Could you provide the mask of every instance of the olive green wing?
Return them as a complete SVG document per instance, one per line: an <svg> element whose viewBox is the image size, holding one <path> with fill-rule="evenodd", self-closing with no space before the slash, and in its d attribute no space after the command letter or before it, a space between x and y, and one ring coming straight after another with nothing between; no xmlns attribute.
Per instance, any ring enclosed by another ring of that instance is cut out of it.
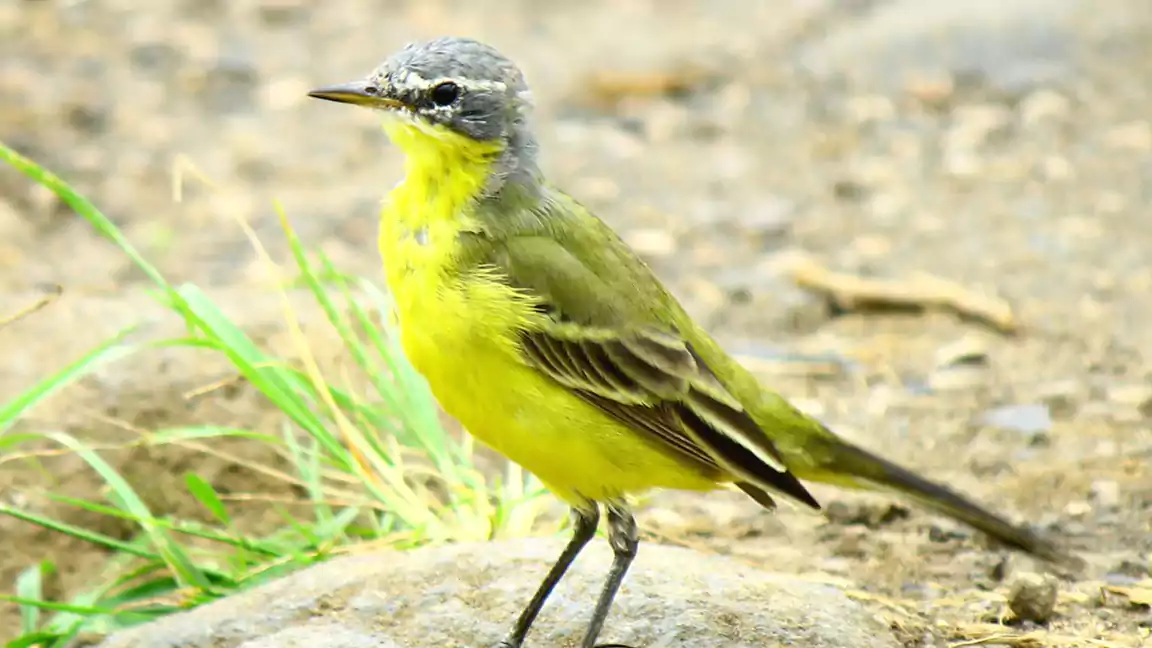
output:
<svg viewBox="0 0 1152 648"><path fill-rule="evenodd" d="M820 506L786 466L769 438L673 326L662 320L660 304L669 298L642 262L627 255L614 259L596 258L590 263L576 254L617 254L615 249L573 252L550 236L521 236L502 241L491 261L512 285L530 294L544 315L543 323L523 332L521 341L525 361L582 399L707 471L732 476L737 485L765 507L775 506L768 491L784 494L812 507Z"/></svg>

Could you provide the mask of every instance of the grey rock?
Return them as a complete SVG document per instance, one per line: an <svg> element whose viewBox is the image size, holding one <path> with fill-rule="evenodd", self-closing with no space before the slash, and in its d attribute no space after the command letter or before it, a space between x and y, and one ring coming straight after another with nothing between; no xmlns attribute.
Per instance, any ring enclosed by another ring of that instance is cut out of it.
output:
<svg viewBox="0 0 1152 648"><path fill-rule="evenodd" d="M1033 573L1023 573L1015 578L1009 594L1009 607L1016 619L1038 623L1045 623L1050 619L1054 611L1059 593L1057 583L1053 578Z"/></svg>
<svg viewBox="0 0 1152 648"><path fill-rule="evenodd" d="M106 638L100 648L224 647L261 648L301 645L316 648L404 647L408 648L491 647L499 641L563 545L561 540L526 540L454 546L339 558L232 597ZM899 644L871 612L830 586L762 572L734 560L661 545L644 544L617 601L600 641L645 646L720 648L804 646L811 648L894 648ZM553 595L529 637L529 646L559 648L577 645L611 557L604 542L591 545Z"/></svg>

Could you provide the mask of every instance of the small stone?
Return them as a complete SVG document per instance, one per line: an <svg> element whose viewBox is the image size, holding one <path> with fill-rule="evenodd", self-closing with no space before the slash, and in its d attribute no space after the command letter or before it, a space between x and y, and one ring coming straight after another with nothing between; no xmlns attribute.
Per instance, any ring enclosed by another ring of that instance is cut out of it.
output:
<svg viewBox="0 0 1152 648"><path fill-rule="evenodd" d="M1091 499L1100 509L1114 510L1119 508L1121 501L1121 493L1119 484L1114 480L1101 479L1093 481L1090 487L1090 495Z"/></svg>
<svg viewBox="0 0 1152 648"><path fill-rule="evenodd" d="M1064 512L1067 517L1074 518L1081 518L1091 513L1092 511L1092 507L1090 503L1084 500L1077 500L1068 503L1064 508Z"/></svg>
<svg viewBox="0 0 1152 648"><path fill-rule="evenodd" d="M1068 418L1074 415L1077 410L1082 390L1079 382L1072 379L1045 383L1036 392L1037 399L1049 407L1050 413L1056 418Z"/></svg>
<svg viewBox="0 0 1152 648"><path fill-rule="evenodd" d="M1008 599L1009 608L1018 620L1042 624L1047 622L1053 614L1058 595L1057 584L1055 580L1035 573L1027 572L1018 575L1014 580Z"/></svg>
<svg viewBox="0 0 1152 648"><path fill-rule="evenodd" d="M1031 436L1043 435L1050 431L1053 423L1048 406L1044 404L1034 403L1002 406L987 411L979 418L981 425L1008 431L1012 431Z"/></svg>
<svg viewBox="0 0 1152 648"><path fill-rule="evenodd" d="M940 369L949 368L959 365L975 365L980 366L987 365L989 360L989 344L986 338L976 335L969 335L939 348L935 355L935 366Z"/></svg>

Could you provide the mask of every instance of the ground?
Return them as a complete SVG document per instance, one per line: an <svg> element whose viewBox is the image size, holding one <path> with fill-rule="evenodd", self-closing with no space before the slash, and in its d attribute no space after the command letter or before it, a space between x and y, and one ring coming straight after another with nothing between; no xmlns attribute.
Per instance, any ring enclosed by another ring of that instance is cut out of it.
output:
<svg viewBox="0 0 1152 648"><path fill-rule="evenodd" d="M1148 577L1152 531L1152 364L1151 290L1152 199L1152 11L1143 0L971 1L958 8L903 0L862 2L592 1L586 3L338 0L321 5L290 0L16 3L0 5L0 138L76 183L174 280L196 282L231 307L263 343L279 343L277 302L260 298L262 274L236 219L245 217L269 243L279 240L272 198L283 204L303 239L320 246L348 270L375 274L373 205L399 176L399 161L370 114L305 99L308 88L363 76L384 56L410 39L447 33L479 36L522 63L535 90L543 162L551 177L621 231L716 336L764 372L765 381L851 438L1065 540L1091 563L1084 577L1061 581L1062 598L1045 642L1104 640L1131 646L1148 633L1148 611L1101 585L1134 586ZM647 535L746 558L764 568L842 580L890 617L909 646L984 636L1005 610L998 593L1028 564L982 544L967 531L891 499L817 488L829 520L790 510L769 516L735 494L658 494L641 520ZM14 172L0 173L0 281L5 314L53 284L65 289L58 303L0 333L2 399L149 311L143 276L67 209ZM189 399L188 392L227 375L226 367L193 354L155 352L128 367L111 368L37 409L33 425L63 428L98 440L163 425L208 422L275 429L277 417L244 387ZM1012 336L956 314L831 308L823 298L797 288L787 270L799 251L840 272L900 279L927 273L1009 301L1022 327ZM196 512L183 496L182 474L194 469L226 492L267 487L227 459L174 450L109 453L158 510ZM0 559L0 584L37 559L59 563L63 592L88 582L105 557L45 531L0 519L7 550ZM67 458L37 464L3 463L0 492L6 501L44 507L43 488L90 495L99 482ZM777 353L821 353L845 361L845 368L778 362ZM236 443L219 453L241 457L255 449ZM272 524L253 506L250 525ZM0 609L0 628L15 618Z"/></svg>

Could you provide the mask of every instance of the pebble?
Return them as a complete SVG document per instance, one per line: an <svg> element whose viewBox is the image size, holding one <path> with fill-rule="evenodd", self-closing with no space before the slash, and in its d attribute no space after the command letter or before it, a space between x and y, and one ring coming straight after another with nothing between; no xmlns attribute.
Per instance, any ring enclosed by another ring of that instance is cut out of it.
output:
<svg viewBox="0 0 1152 648"><path fill-rule="evenodd" d="M1040 403L1030 403L1001 406L986 411L979 419L981 425L1008 431L1012 431L1034 437L1045 434L1052 428L1053 422L1048 406Z"/></svg>
<svg viewBox="0 0 1152 648"><path fill-rule="evenodd" d="M959 365L978 366L988 365L989 360L989 343L985 337L976 335L967 335L954 342L942 346L935 352L934 364L939 369L951 368Z"/></svg>
<svg viewBox="0 0 1152 648"><path fill-rule="evenodd" d="M1073 379L1049 382L1042 385L1036 392L1037 399L1048 407L1051 415L1057 418L1071 418L1077 411L1082 391L1080 383Z"/></svg>
<svg viewBox="0 0 1152 648"><path fill-rule="evenodd" d="M1058 596L1058 588L1055 580L1035 573L1027 572L1018 575L1014 580L1008 599L1009 608L1018 620L1043 624L1050 620L1053 614Z"/></svg>

